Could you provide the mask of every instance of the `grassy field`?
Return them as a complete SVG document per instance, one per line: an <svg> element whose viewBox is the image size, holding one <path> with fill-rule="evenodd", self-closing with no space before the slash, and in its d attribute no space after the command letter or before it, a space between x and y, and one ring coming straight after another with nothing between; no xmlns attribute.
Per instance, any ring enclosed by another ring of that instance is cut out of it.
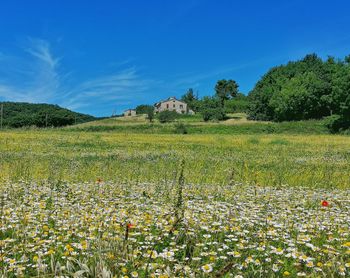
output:
<svg viewBox="0 0 350 278"><path fill-rule="evenodd" d="M95 132L70 132L59 130L44 130L42 131L12 131L0 133L0 179L4 181L36 181L41 180L78 182L83 181L93 181L98 178L118 182L140 181L145 182L164 182L172 181L179 167L180 161L185 160L186 182L197 184L225 184L232 180L252 184L277 186L281 185L335 188L349 188L350 156L349 150L350 137L329 135L234 135L184 135Z"/></svg>
<svg viewBox="0 0 350 278"><path fill-rule="evenodd" d="M17 276L138 277L292 277L300 276L317 277L336 277L350 275L350 137L308 132L298 135L296 131L288 133L255 131L271 124L261 124L251 129L256 123L239 123L234 119L225 124L212 123L205 125L197 121L188 122L189 135L171 134L174 124L153 124L164 132L154 134L135 127L150 126L140 118L137 123L123 119L107 119L102 122L65 129L41 130L12 130L0 132L0 256L0 276L9 277ZM245 134L238 134L242 127L250 131ZM101 126L103 131L92 129ZM126 121L119 125L114 121ZM105 130L108 125L113 128Z"/></svg>
<svg viewBox="0 0 350 278"><path fill-rule="evenodd" d="M108 132L140 133L157 134L175 134L179 132L176 128L176 123L182 123L186 128L187 133L192 134L314 134L328 134L329 132L322 120L315 120L277 123L249 121L244 113L237 113L233 114L229 114L227 120L219 122L203 122L201 115L188 116L190 115L180 115L175 123L160 124L157 120L150 124L144 115L133 117L123 117L111 118L87 123L67 128L67 130L76 131L99 132L107 131Z"/></svg>

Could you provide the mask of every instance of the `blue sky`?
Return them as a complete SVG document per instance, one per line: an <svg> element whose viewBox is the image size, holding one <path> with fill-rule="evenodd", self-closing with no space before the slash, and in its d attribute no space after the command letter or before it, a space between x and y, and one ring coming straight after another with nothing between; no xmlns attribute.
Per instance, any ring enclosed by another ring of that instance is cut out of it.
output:
<svg viewBox="0 0 350 278"><path fill-rule="evenodd" d="M330 55L342 58L350 53L350 3L346 0L320 1L310 0L267 0L263 1L205 0L161 0L135 1L101 0L97 1L39 0L2 0L0 6L0 100L53 103L81 112L99 116L110 116L114 110L119 113L142 103L151 104L170 95L180 97L190 86L202 96L212 94L216 81L223 78L237 80L243 93L248 93L263 74L273 66L285 63L289 60L302 58L305 54L315 52L322 57Z"/></svg>

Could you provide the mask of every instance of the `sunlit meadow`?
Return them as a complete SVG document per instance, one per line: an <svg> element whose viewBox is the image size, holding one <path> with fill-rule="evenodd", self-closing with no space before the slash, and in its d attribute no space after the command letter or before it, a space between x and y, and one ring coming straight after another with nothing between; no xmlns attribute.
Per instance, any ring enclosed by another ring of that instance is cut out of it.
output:
<svg viewBox="0 0 350 278"><path fill-rule="evenodd" d="M26 276L50 277L59 276L92 277L345 277L350 275L350 136L316 135L164 135L67 131L61 130L9 131L0 133L0 277Z"/></svg>

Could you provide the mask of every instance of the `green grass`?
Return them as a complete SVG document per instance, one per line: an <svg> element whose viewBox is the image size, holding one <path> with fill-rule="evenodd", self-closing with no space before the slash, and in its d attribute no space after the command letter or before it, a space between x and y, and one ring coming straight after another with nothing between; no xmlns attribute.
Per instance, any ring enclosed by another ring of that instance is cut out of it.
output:
<svg viewBox="0 0 350 278"><path fill-rule="evenodd" d="M348 151L350 140L349 136L320 135L267 134L263 132L252 134L191 134L194 127L189 126L190 133L185 135L165 134L150 134L136 128L134 133L130 133L131 126L123 132L90 132L59 130L15 131L2 132L0 139L0 180L43 180L50 179L76 181L92 181L99 177L108 180L120 181L137 180L157 182L163 180L171 180L180 160L184 159L189 166L188 181L192 183L207 184L225 184L234 170L235 181L275 186L286 184L291 186L330 187L349 187L350 157ZM165 127L172 131L173 125L166 125ZM208 130L215 127L207 126Z"/></svg>
<svg viewBox="0 0 350 278"><path fill-rule="evenodd" d="M137 124L129 119L109 119L73 128L34 130L9 130L0 132L0 277L32 276L101 277L228 277L239 275L246 277L276 277L305 275L315 278L322 271L325 277L350 275L349 267L350 243L349 228L350 168L350 136L323 134L318 122L286 123L245 123L242 118L225 123L186 123L189 135L174 134L174 124L148 124L140 117ZM328 200L329 206L322 206L322 200Z"/></svg>
<svg viewBox="0 0 350 278"><path fill-rule="evenodd" d="M273 123L269 122L261 122L247 121L244 116L234 115L226 121L220 122L210 122L206 123L200 120L199 116L187 116L185 115L175 121L185 124L186 127L189 134L225 134L229 135L246 134L330 134L323 121L315 120L292 122ZM105 132L137 133L150 134L171 134L176 133L175 123L170 123L160 124L159 122L149 123L142 117L137 117L135 118L107 119L90 123L70 127L65 129L67 131Z"/></svg>

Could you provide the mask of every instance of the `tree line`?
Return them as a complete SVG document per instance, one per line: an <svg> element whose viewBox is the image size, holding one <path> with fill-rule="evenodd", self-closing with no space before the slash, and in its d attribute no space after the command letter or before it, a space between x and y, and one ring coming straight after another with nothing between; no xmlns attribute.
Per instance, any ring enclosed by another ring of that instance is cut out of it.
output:
<svg viewBox="0 0 350 278"><path fill-rule="evenodd" d="M249 95L249 103L248 114L250 119L258 120L277 121L295 121L313 119L321 119L326 117L328 126L332 132L336 132L350 128L350 55L342 59L337 59L330 57L324 61L315 54L310 54L301 60L272 68L257 83Z"/></svg>
<svg viewBox="0 0 350 278"><path fill-rule="evenodd" d="M248 97L242 93L239 92L237 82L233 80L227 80L223 79L218 81L215 87L215 94L212 96L205 96L200 99L191 87L181 98L181 100L187 103L189 109L201 114L204 121L215 120L223 120L226 118L226 114L230 113L245 112L248 107ZM149 119L153 120L154 116L153 114L154 108L152 105L147 105L143 104L136 107L136 114L147 114ZM161 122L173 121L176 117L176 112L168 113L172 111L164 111L158 114L157 116Z"/></svg>
<svg viewBox="0 0 350 278"><path fill-rule="evenodd" d="M235 80L219 80L215 86L213 95L200 98L195 94L193 89L189 89L180 99L187 103L190 109L202 115L204 121L215 120L225 120L227 113L246 112L249 119L261 121L294 121L325 118L327 125L332 132L346 131L350 129L350 56L338 60L333 57L323 60L315 54L309 54L299 61L289 62L285 65L278 66L271 69L258 81L253 89L247 96L239 92L239 86ZM146 111L153 111L153 106L139 106L136 113L151 113Z"/></svg>
<svg viewBox="0 0 350 278"><path fill-rule="evenodd" d="M96 120L96 118L92 116L84 114L74 112L67 109L62 108L57 105L43 104L36 104L12 102L0 102L0 115L3 128L17 128L30 126L43 127L58 127L81 123Z"/></svg>

